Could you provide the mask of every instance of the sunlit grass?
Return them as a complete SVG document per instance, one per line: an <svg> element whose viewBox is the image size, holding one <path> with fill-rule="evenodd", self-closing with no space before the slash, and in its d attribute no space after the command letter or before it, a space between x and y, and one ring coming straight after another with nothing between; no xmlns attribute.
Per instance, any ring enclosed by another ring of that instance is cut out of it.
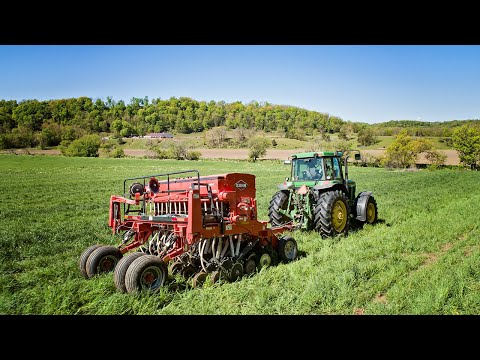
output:
<svg viewBox="0 0 480 360"><path fill-rule="evenodd" d="M89 246L97 243L116 244L107 225L109 195L123 193L123 178L174 171L198 169L202 175L236 172L256 174L257 203L260 219L267 220L268 202L289 171L280 161L184 161L139 159L77 158L1 155L0 160L0 215L2 219L0 230L0 314L355 314L480 314L480 234L477 206L480 200L480 173L454 170L428 171L388 171L384 169L350 167L350 177L356 181L358 191L372 190L378 203L380 223L350 233L347 237L322 240L313 232L293 232L301 254L296 261L268 268L255 275L233 283L207 284L202 289L192 289L186 281L178 277L170 279L169 284L154 294L121 294L116 291L112 274L105 274L90 280L81 277L78 267L79 256Z"/></svg>

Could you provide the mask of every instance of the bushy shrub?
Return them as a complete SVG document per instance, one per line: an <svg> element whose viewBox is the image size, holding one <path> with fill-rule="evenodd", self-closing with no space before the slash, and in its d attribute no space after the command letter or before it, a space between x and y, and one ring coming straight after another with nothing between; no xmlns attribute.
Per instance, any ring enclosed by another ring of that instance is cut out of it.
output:
<svg viewBox="0 0 480 360"><path fill-rule="evenodd" d="M187 143L183 141L177 142L176 140L171 142L162 142L150 147L150 150L156 154L155 158L161 159L192 160L198 160L202 154L198 151L190 150L191 146Z"/></svg>
<svg viewBox="0 0 480 360"><path fill-rule="evenodd" d="M382 160L383 156L376 156L368 154L363 154L362 153L361 158L358 162L354 162L355 165L363 167L381 167Z"/></svg>
<svg viewBox="0 0 480 360"><path fill-rule="evenodd" d="M416 163L417 157L420 153L434 149L433 148L433 144L428 140L420 138L415 140L410 136L408 134L406 130L402 130L392 143L387 147L385 156L382 162L385 167L390 168L405 168L414 167Z"/></svg>
<svg viewBox="0 0 480 360"><path fill-rule="evenodd" d="M101 143L101 138L97 135L92 134L90 135L86 135L78 139L73 141L66 147L60 145L62 153L66 156L75 157L98 157L98 154Z"/></svg>
<svg viewBox="0 0 480 360"><path fill-rule="evenodd" d="M187 151L186 155L186 159L189 160L199 160L201 156L201 152L199 151Z"/></svg>
<svg viewBox="0 0 480 360"><path fill-rule="evenodd" d="M125 154L123 149L119 147L115 147L110 153L109 156L113 158L121 158L125 157Z"/></svg>
<svg viewBox="0 0 480 360"><path fill-rule="evenodd" d="M14 128L11 133L5 133L0 136L0 149L17 148L23 148L32 147L37 146L38 140L35 135L32 131L28 129L23 127Z"/></svg>

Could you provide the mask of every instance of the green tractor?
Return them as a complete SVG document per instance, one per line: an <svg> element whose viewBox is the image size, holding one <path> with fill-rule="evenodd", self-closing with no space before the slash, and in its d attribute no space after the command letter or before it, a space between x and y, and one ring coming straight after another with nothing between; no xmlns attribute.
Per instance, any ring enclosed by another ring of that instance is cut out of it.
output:
<svg viewBox="0 0 480 360"><path fill-rule="evenodd" d="M272 227L290 224L296 229L318 231L323 238L331 237L341 234L346 235L355 221L360 225L365 223L372 224L378 220L377 203L371 191L362 191L355 197L356 185L355 181L348 179L348 154L338 151L332 152L324 151L322 152L313 152L299 153L291 156L291 160L286 160L284 164L291 164L291 176L286 178L284 183L279 185L279 191L275 193L270 202L268 214ZM360 160L360 153L355 153L355 160Z"/></svg>

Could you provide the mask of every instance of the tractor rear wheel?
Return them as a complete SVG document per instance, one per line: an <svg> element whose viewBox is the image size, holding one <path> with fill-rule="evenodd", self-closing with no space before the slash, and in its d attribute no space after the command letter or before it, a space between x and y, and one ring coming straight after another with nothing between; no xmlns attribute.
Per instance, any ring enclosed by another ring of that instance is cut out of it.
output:
<svg viewBox="0 0 480 360"><path fill-rule="evenodd" d="M119 261L123 256L121 252L117 247L111 246L101 246L93 251L88 258L86 264L86 272L89 278L93 277L95 275L103 273L107 273L113 271Z"/></svg>
<svg viewBox="0 0 480 360"><path fill-rule="evenodd" d="M157 290L165 284L168 276L168 271L166 263L155 255L144 255L135 259L128 268L125 277L125 285L128 293L132 293L143 290L152 291L152 292Z"/></svg>
<svg viewBox="0 0 480 360"><path fill-rule="evenodd" d="M141 256L146 254L142 252L132 252L134 253L129 253L122 257L118 263L114 270L114 283L116 287L120 292L124 293L126 292L125 279L126 273L128 268L134 260Z"/></svg>
<svg viewBox="0 0 480 360"><path fill-rule="evenodd" d="M79 268L81 273L84 278L88 279L89 277L86 271L86 265L88 258L91 254L93 251L102 246L103 245L97 244L91 246L84 251L80 257L79 264Z"/></svg>
<svg viewBox="0 0 480 360"><path fill-rule="evenodd" d="M274 194L270 202L268 213L269 218L271 223L274 227L282 225L291 221L289 217L279 212L280 209L287 210L289 197L288 191L281 190ZM291 210L291 206L288 210Z"/></svg>
<svg viewBox="0 0 480 360"><path fill-rule="evenodd" d="M314 209L314 215L315 229L325 238L342 234L347 235L349 228L349 223L350 211L346 195L342 191L336 190L334 191L328 191L320 194L316 205Z"/></svg>

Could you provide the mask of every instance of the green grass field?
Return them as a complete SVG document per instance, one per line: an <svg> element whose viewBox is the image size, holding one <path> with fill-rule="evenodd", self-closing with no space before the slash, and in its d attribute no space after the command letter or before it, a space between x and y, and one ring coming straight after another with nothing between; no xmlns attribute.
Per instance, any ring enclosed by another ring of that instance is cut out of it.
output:
<svg viewBox="0 0 480 360"><path fill-rule="evenodd" d="M82 158L0 155L0 213L1 217L0 240L0 314L363 314L480 314L480 232L477 205L480 201L480 173L456 170L389 171L378 168L350 167L350 178L357 180L357 190L372 190L378 203L380 223L339 238L323 240L315 233L293 232L302 256L293 262L270 267L251 277L232 283L216 284L194 289L189 288L183 280L176 278L155 294L122 294L116 291L111 272L86 281L78 270L79 255L89 246L97 243L117 245L107 226L109 197L123 192L123 178L175 171L197 169L204 175L232 172L247 172L257 175L257 198L260 218L266 221L269 200L289 171L280 161L184 161L137 159Z"/></svg>

